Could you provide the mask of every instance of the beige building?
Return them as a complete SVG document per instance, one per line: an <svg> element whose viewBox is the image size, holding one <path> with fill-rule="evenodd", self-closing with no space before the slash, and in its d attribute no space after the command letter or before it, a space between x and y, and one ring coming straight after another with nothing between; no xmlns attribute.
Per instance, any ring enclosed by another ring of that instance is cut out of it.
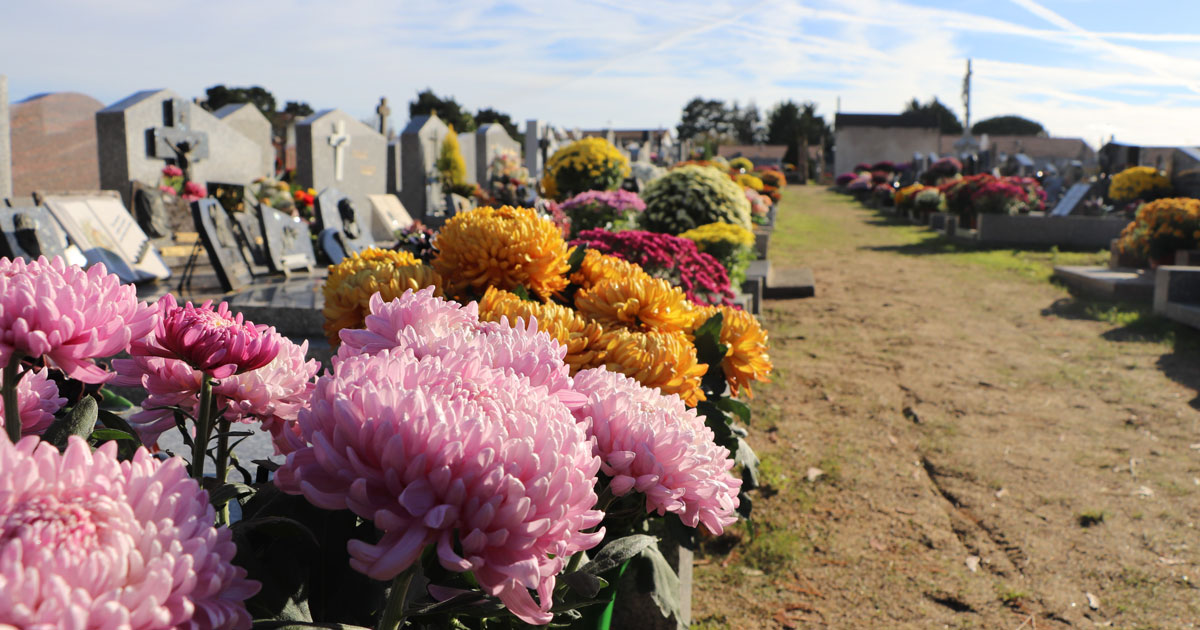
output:
<svg viewBox="0 0 1200 630"><path fill-rule="evenodd" d="M834 174L849 172L858 163L874 163L886 160L898 163L910 162L916 152L925 155L939 152L940 133L938 123L933 116L886 114L849 114L837 113L835 121Z"/></svg>

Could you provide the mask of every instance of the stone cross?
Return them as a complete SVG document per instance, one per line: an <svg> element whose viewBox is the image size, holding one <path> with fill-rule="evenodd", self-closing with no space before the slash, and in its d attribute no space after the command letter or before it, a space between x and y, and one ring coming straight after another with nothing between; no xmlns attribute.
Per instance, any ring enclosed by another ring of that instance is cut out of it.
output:
<svg viewBox="0 0 1200 630"><path fill-rule="evenodd" d="M386 97L381 98L376 111L379 117L378 125L379 123L378 132L385 135L387 134L387 123L391 110L388 106Z"/></svg>
<svg viewBox="0 0 1200 630"><path fill-rule="evenodd" d="M174 98L163 102L164 126L153 128L152 156L161 159L173 159L177 161L185 181L190 181L189 163L209 157L208 133L190 130L190 103L182 99Z"/></svg>
<svg viewBox="0 0 1200 630"><path fill-rule="evenodd" d="M335 179L340 182L343 179L344 167L344 155L345 149L350 143L351 137L345 132L345 122L340 120L334 123L333 128L333 134L329 136L328 142L334 149Z"/></svg>

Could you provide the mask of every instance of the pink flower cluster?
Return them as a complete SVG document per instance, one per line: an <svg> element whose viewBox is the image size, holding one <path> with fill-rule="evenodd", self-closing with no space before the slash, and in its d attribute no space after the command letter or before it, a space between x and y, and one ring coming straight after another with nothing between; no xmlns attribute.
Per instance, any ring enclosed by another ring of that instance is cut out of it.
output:
<svg viewBox="0 0 1200 630"><path fill-rule="evenodd" d="M612 232L601 228L582 231L570 244L591 249L636 263L653 276L665 278L673 284L682 288L689 299L699 304L731 304L734 295L730 288L729 272L711 255L699 251L692 240L667 234L634 230Z"/></svg>
<svg viewBox="0 0 1200 630"><path fill-rule="evenodd" d="M238 422L260 422L272 435L277 453L287 453L301 446L294 423L300 409L306 405L314 387L313 379L321 367L318 361L306 360L307 342L298 345L269 328L256 326L230 314L224 302L214 311L208 303L198 307L188 303L180 307L170 294L156 303L163 320L155 332L132 344L130 359L113 360L117 385L145 388L148 394L140 410L128 419L146 444L155 444L162 433L175 426L173 407L178 407L194 416L198 409L203 371L208 370L220 380L213 385L213 392L226 420Z"/></svg>
<svg viewBox="0 0 1200 630"><path fill-rule="evenodd" d="M577 418L590 426L602 464L600 469L612 479L609 487L617 497L635 490L645 495L647 512L674 513L688 526L702 524L711 532L719 534L734 521L741 481L728 473L734 464L727 449L714 444L714 435L694 409L689 409L678 396L663 396L659 391L647 388L629 377L601 368L580 371L574 378L576 391L587 396L587 403L574 412Z"/></svg>
<svg viewBox="0 0 1200 630"><path fill-rule="evenodd" d="M574 196L561 204L561 209L568 212L580 210L585 210L595 212L610 212L618 214L644 211L646 207L644 201L634 192L619 189L611 191L585 191Z"/></svg>
<svg viewBox="0 0 1200 630"><path fill-rule="evenodd" d="M0 365L7 365L15 352L25 356L45 358L50 365L61 369L70 377L86 383L104 383L112 375L93 364L92 359L111 356L128 349L132 340L142 337L155 327L157 320L156 310L138 301L134 286L122 286L118 278L108 273L103 264L96 264L85 271L76 266L68 266L59 256L51 261L43 257L33 262L0 258Z"/></svg>
<svg viewBox="0 0 1200 630"><path fill-rule="evenodd" d="M149 630L175 628L246 630L252 623L243 601L257 593L261 585L246 579L246 572L231 563L236 551L229 528L213 528L214 511L204 491L186 475L182 460L173 458L162 463L140 448L130 462L118 462L115 442L108 442L93 453L84 440L72 436L64 454L33 436L14 444L0 439L0 588L0 628L128 628Z"/></svg>
<svg viewBox="0 0 1200 630"><path fill-rule="evenodd" d="M181 197L188 202L195 201L205 198L207 195L207 191L203 185L194 181L187 181L184 185Z"/></svg>
<svg viewBox="0 0 1200 630"><path fill-rule="evenodd" d="M161 172L163 176L168 177L183 177L183 172L181 168L175 165L165 165Z"/></svg>
<svg viewBox="0 0 1200 630"><path fill-rule="evenodd" d="M54 414L64 406L66 399L60 396L58 388L54 381L47 378L47 371L43 369L27 372L17 384L17 405L21 421L21 436L41 435L54 420ZM0 427L4 426L4 410L0 408Z"/></svg>

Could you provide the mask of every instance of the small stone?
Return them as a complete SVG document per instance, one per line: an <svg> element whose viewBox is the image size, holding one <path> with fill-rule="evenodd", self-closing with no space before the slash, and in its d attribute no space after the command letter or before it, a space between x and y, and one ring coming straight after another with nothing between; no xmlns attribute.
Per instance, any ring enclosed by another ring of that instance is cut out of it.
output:
<svg viewBox="0 0 1200 630"><path fill-rule="evenodd" d="M971 572L978 572L979 567L980 563L980 557L971 555L967 557L965 561L966 565Z"/></svg>
<svg viewBox="0 0 1200 630"><path fill-rule="evenodd" d="M822 470L815 467L809 467L806 472L806 478L810 483L814 482L826 473Z"/></svg>
<svg viewBox="0 0 1200 630"><path fill-rule="evenodd" d="M1089 592L1085 592L1085 596L1087 599L1089 607L1094 610L1099 610L1100 606L1100 600L1096 596Z"/></svg>

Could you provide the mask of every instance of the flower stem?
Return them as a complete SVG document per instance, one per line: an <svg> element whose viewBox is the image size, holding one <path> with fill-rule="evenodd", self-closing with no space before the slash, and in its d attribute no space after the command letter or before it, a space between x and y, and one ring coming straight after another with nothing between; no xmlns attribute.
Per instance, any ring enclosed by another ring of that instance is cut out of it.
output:
<svg viewBox="0 0 1200 630"><path fill-rule="evenodd" d="M17 385L20 378L19 368L22 357L21 352L14 351L7 366L4 367L2 384L0 384L0 391L3 401L3 410L7 435L11 442L16 443L21 437L21 422L19 414L17 395Z"/></svg>
<svg viewBox="0 0 1200 630"><path fill-rule="evenodd" d="M216 479L218 487L225 483L227 477L229 454L229 441L230 421L222 415L217 422L218 428L216 460ZM218 513L218 524L229 525L229 505L227 501L220 509Z"/></svg>
<svg viewBox="0 0 1200 630"><path fill-rule="evenodd" d="M195 433L192 452L192 477L199 482L203 479L204 461L211 430L210 419L213 404L212 381L210 374L204 373L202 379L199 403L199 410L195 420Z"/></svg>
<svg viewBox="0 0 1200 630"><path fill-rule="evenodd" d="M397 630L404 625L406 618L404 611L407 593L414 575L419 567L415 561L412 565L394 578L377 630Z"/></svg>

